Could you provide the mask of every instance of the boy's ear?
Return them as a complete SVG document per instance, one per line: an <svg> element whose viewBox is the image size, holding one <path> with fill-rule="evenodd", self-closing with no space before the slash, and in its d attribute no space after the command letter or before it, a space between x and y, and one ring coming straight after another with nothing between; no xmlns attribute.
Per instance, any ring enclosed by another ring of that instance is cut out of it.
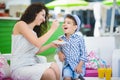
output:
<svg viewBox="0 0 120 80"><path fill-rule="evenodd" d="M75 26L75 30L77 30L78 26L76 24Z"/></svg>

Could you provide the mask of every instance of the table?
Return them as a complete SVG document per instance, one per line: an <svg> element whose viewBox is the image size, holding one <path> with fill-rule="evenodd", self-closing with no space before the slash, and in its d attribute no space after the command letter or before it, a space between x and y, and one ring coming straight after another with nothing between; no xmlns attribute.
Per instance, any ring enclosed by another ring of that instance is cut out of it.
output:
<svg viewBox="0 0 120 80"><path fill-rule="evenodd" d="M101 79L97 77L85 77L85 80L105 80L105 78ZM111 80L120 80L120 77L112 77Z"/></svg>

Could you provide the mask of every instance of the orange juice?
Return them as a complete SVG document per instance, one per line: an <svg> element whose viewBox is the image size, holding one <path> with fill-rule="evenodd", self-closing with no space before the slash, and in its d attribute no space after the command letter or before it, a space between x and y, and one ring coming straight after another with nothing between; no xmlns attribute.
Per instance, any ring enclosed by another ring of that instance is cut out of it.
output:
<svg viewBox="0 0 120 80"><path fill-rule="evenodd" d="M111 68L107 68L105 72L105 76L106 80L111 80L112 69Z"/></svg>
<svg viewBox="0 0 120 80"><path fill-rule="evenodd" d="M105 68L98 68L98 77L100 78L104 78L105 70Z"/></svg>

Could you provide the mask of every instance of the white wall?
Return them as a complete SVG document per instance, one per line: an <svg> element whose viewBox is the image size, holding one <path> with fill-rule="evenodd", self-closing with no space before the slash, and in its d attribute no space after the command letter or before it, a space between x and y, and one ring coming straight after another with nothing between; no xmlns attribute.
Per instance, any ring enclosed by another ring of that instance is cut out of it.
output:
<svg viewBox="0 0 120 80"><path fill-rule="evenodd" d="M5 0L6 5L6 9L9 9L9 6L12 5L16 5L20 4L27 5L31 4L31 0Z"/></svg>

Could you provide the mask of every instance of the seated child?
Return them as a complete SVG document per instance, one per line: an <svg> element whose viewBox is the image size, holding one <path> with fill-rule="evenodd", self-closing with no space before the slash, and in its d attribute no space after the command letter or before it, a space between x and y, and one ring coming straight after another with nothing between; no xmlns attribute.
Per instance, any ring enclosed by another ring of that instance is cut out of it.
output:
<svg viewBox="0 0 120 80"><path fill-rule="evenodd" d="M67 44L63 44L58 47L58 54L60 61L64 62L62 70L62 75L64 80L78 80L79 78L79 76L84 76L85 74L85 63L87 60L87 56L85 55L87 55L84 39L80 32L79 33L80 26L80 22L81 24L79 17L76 15L67 14L65 17L64 22L62 26L64 33L64 35L60 36L59 40L65 41L66 43Z"/></svg>

